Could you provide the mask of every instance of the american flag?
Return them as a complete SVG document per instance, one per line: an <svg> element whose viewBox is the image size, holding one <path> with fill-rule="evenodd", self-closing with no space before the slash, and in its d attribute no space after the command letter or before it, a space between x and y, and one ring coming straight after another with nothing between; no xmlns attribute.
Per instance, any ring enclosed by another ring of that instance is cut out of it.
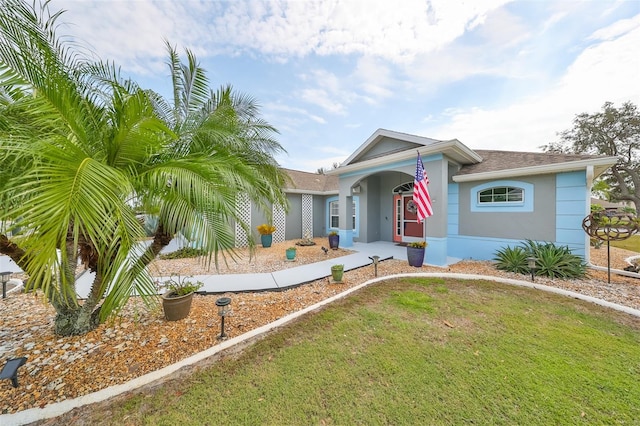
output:
<svg viewBox="0 0 640 426"><path fill-rule="evenodd" d="M418 151L416 171L414 185L413 200L417 207L417 216L418 222L424 221L424 219L433 215L432 203L428 189L429 180L424 170L424 166Z"/></svg>

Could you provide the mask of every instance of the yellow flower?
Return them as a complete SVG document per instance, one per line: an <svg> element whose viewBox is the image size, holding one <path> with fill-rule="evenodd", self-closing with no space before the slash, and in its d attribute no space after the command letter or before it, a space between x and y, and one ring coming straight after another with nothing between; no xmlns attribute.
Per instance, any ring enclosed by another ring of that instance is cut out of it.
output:
<svg viewBox="0 0 640 426"><path fill-rule="evenodd" d="M276 228L275 226L267 224L262 224L256 227L260 235L268 235L273 234L274 231L275 233Z"/></svg>

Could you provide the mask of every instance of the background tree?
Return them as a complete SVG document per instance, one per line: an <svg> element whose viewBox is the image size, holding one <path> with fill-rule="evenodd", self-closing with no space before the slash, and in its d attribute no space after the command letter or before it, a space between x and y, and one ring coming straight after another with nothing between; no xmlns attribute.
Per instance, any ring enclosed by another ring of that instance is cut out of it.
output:
<svg viewBox="0 0 640 426"><path fill-rule="evenodd" d="M636 211L640 211L640 113L635 104L626 101L620 108L616 108L611 102L607 102L602 106L602 111L591 114L583 113L576 116L573 121L573 128L559 133L560 140L542 147L547 152L577 153L606 155L619 157L619 162L603 175L603 178L608 186L610 201L630 201L634 203Z"/></svg>
<svg viewBox="0 0 640 426"><path fill-rule="evenodd" d="M331 167L332 168L328 168L322 167L317 169L316 173L319 174L324 174L328 171L334 170L338 168L341 165L337 162L334 162Z"/></svg>
<svg viewBox="0 0 640 426"><path fill-rule="evenodd" d="M259 119L257 107L228 89L206 98L206 103L175 101L184 110L166 109L174 118L161 114L159 96L121 78L114 64L89 62L56 35L56 21L62 12L50 13L46 1L37 9L19 0L0 0L0 165L2 172L0 221L14 223L7 231L21 228L25 231L9 238L5 232L0 237L0 253L10 255L28 275L28 288L40 289L56 310L55 332L62 335L83 334L120 309L134 290L141 295L155 295L155 288L145 267L178 231L194 239L216 259L219 251L233 246L231 221L239 219L234 199L239 192L246 193L260 205L285 202L280 189L284 179L270 153L282 148L270 137L276 131ZM95 275L88 298L79 304L75 291L78 260ZM137 206L158 218L152 246L144 252L139 240L146 234ZM194 80L183 80L184 88L173 94L194 93L203 87ZM172 58L169 62L181 69L181 65Z"/></svg>

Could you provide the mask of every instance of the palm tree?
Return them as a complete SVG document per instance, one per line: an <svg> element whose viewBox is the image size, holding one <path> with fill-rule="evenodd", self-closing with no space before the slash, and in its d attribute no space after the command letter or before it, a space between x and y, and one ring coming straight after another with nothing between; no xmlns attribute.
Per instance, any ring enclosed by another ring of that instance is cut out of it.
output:
<svg viewBox="0 0 640 426"><path fill-rule="evenodd" d="M157 212L158 224L154 234L154 240L144 259L153 259L177 232L182 232L211 254L218 265L217 254L234 247L235 241L232 228L228 226L231 220L242 225L248 233L249 229L234 207L239 193L244 193L268 214L272 203L287 207L286 197L281 189L288 179L272 156L284 150L274 138L275 129L259 117L259 108L254 99L234 92L231 86L222 86L216 92L209 89L205 70L199 66L194 53L186 49L187 63L182 63L175 49L167 42L167 46L174 99L169 102L156 93L151 94L158 117L178 136L167 155L173 156L170 184L174 191L171 198L157 199L158 185L165 187L168 169L154 169L151 179L143 179L144 187L137 188L144 211ZM197 189L204 192L194 197L192 192ZM253 239L246 242L253 248Z"/></svg>
<svg viewBox="0 0 640 426"><path fill-rule="evenodd" d="M245 192L260 205L286 202L279 188L284 178L269 153L281 147L270 137L274 129L259 120L254 106L224 89L197 108L194 93L200 78L188 81L182 93L194 102L176 101L174 105L189 106L190 110L165 109L159 95L140 89L135 83L121 79L114 64L88 62L56 35L56 21L62 12L50 13L46 1L38 11L19 0L2 0L0 11L0 85L4 95L0 104L0 167L9 170L9 178L0 185L0 200L12 200L1 212L0 221L11 220L24 231L10 240L4 233L0 239L0 253L11 255L28 275L28 287L41 290L56 310L55 332L62 335L83 334L120 310L133 290L144 296L156 293L145 267L178 231L195 238L217 260L220 250L234 246L229 221L239 220L235 206L236 193ZM75 284L78 260L95 275L89 297L82 304L76 299ZM139 242L145 230L138 216L138 207L159 219L150 249L141 254Z"/></svg>

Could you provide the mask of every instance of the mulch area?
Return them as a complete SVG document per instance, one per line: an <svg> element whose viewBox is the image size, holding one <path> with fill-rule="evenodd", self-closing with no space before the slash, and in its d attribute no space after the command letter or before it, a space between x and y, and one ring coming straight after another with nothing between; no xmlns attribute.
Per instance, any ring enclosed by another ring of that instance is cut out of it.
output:
<svg viewBox="0 0 640 426"><path fill-rule="evenodd" d="M28 357L27 364L20 369L18 388L13 388L9 380L0 381L0 413L4 414L46 405L87 394L113 385L120 384L198 353L219 343L220 321L214 301L224 295L194 297L191 314L184 320L169 322L164 320L161 306L148 311L136 297L131 299L120 317L83 336L61 337L52 334L55 311L36 293L18 293L0 301L0 360L21 356ZM329 279L323 279L282 292L224 294L232 299L233 314L225 321L225 332L230 337L235 337L332 296L373 278L373 267L365 267L345 273L343 283L334 283ZM612 283L607 283L606 272L592 272L586 280L565 281L537 278L536 282L578 292L640 309L640 283L637 279L613 275ZM224 273L242 273L249 270L258 271L275 270L348 254L344 249L324 254L319 248L327 239L317 239L318 246L298 247L298 262L285 262L284 251L292 242L279 243L267 249L260 248L253 259L245 258L236 264L230 263ZM489 262L461 262L446 268L428 267L416 268L408 266L407 261L389 260L378 264L378 276L417 272L452 272L499 276L528 280L528 277L496 271ZM202 273L202 261L181 259L158 262L154 265L156 271L169 271L184 274ZM612 248L612 267L622 269L626 264L624 259L636 253ZM592 250L592 263L606 266L606 250Z"/></svg>

